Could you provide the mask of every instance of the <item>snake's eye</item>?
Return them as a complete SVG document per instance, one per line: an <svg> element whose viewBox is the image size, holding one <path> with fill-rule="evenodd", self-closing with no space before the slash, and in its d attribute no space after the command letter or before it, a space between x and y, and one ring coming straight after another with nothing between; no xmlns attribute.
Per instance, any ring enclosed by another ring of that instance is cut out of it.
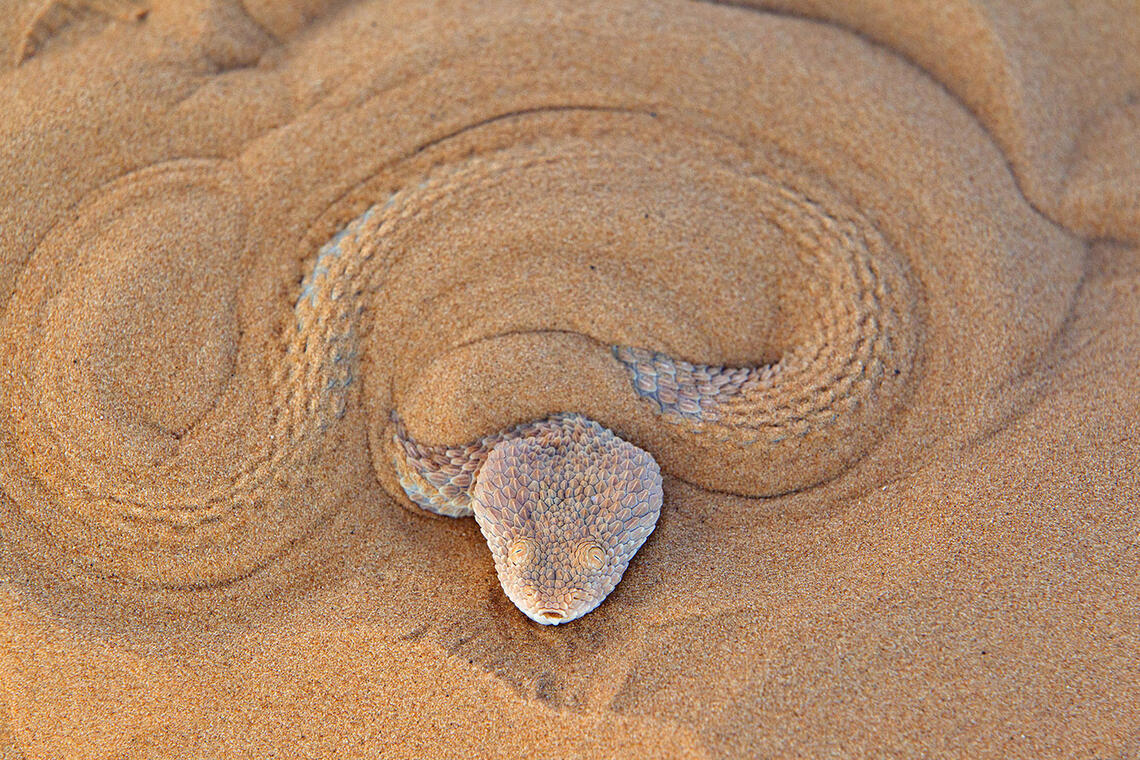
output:
<svg viewBox="0 0 1140 760"><path fill-rule="evenodd" d="M527 560L531 553L531 549L530 542L524 539L518 539L511 544L508 550L508 561L513 565L517 566L523 564Z"/></svg>
<svg viewBox="0 0 1140 760"><path fill-rule="evenodd" d="M604 567L605 561L605 551L599 544L592 542L586 542L579 546L576 553L578 562L583 568L594 571L600 570Z"/></svg>

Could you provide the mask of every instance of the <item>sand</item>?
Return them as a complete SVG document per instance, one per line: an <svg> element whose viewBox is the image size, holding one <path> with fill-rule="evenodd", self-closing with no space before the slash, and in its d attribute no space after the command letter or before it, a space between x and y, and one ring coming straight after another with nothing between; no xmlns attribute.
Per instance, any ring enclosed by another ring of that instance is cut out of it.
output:
<svg viewBox="0 0 1140 760"><path fill-rule="evenodd" d="M1132 2L802 1L754 2L167 2L10 0L0 33L0 757L1127 757L1140 756L1140 191L1140 14ZM420 440L454 444L559 410L587 413L654 454L666 475L660 523L611 597L587 617L559 628L534 625L504 598L477 526L407 509L385 449L393 406ZM749 446L684 436L636 398L604 346L638 344L704 363L770 363L809 344L851 309L837 284L846 253L883 282L874 332L890 359L877 390L788 439ZM319 246L353 218L395 197L403 209L336 322L355 326L340 409L301 358L318 349L297 337L295 307Z"/></svg>

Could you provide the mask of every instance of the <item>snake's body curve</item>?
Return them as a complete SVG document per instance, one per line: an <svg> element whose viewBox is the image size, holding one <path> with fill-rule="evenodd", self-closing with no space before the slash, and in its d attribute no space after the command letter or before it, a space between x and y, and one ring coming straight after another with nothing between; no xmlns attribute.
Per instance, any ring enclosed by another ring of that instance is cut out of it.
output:
<svg viewBox="0 0 1140 760"><path fill-rule="evenodd" d="M525 614L541 624L566 623L595 608L619 581L627 563L655 527L661 504L661 476L653 457L592 420L568 409L457 445L424 445L411 438L396 412L392 411L391 460L407 498L425 510L449 517L475 516L488 540L503 588ZM846 409L867 402L882 378L892 339L882 328L889 316L881 301L888 287L872 257L855 240L866 231L819 208L819 202L776 188L776 200L816 221L806 232L817 240L829 234L846 243L836 260L817 261L814 266L829 275L833 296L846 301L839 318L824 322L819 341L772 364L740 367L696 364L643 348L614 344L611 358L627 371L632 389L661 419L738 446L775 445L827 425ZM294 425L329 424L329 419L343 414L354 375L360 294L379 289L393 251L383 243L387 229L408 219L405 194L396 193L346 226L319 250L303 282L295 307L294 357L286 365L293 374L281 387L304 388L321 400L311 408L316 414L292 420ZM483 161L478 158L457 170L427 179L414 189L421 209L456 183L476 183L489 173ZM550 159L523 155L521 166ZM777 386L783 381L800 392L791 394ZM307 380L325 378L316 388Z"/></svg>

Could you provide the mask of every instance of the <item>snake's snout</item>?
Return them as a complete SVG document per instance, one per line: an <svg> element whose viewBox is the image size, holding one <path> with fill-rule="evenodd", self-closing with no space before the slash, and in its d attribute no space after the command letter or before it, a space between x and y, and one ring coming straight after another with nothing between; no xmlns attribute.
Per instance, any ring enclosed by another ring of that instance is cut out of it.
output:
<svg viewBox="0 0 1140 760"><path fill-rule="evenodd" d="M525 587L518 590L511 598L526 615L536 622L543 625L556 625L573 621L585 613L576 609L576 603L579 597L575 594L564 596L544 592L534 587Z"/></svg>

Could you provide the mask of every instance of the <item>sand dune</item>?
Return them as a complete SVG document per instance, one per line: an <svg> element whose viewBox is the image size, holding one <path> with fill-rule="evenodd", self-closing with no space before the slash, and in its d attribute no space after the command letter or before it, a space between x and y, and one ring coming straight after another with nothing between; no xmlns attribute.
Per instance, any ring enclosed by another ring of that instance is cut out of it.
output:
<svg viewBox="0 0 1140 760"><path fill-rule="evenodd" d="M883 2L293 2L11 2L0 35L0 605L0 757L208 756L771 757L797 756L1130 757L1140 752L1138 439L1140 328L1140 17L1129 3ZM472 520L433 519L410 505L395 477L390 446L394 408L419 441L457 445L561 410L587 414L654 455L666 479L660 523L610 598L584 618L553 629L530 623L502 594L486 544ZM694 363L784 366L760 401L694 433L666 422L632 390L610 346L644 346ZM322 244L370 208L381 233L366 255L336 263L318 257ZM307 284L335 263L338 280L318 301Z"/></svg>

